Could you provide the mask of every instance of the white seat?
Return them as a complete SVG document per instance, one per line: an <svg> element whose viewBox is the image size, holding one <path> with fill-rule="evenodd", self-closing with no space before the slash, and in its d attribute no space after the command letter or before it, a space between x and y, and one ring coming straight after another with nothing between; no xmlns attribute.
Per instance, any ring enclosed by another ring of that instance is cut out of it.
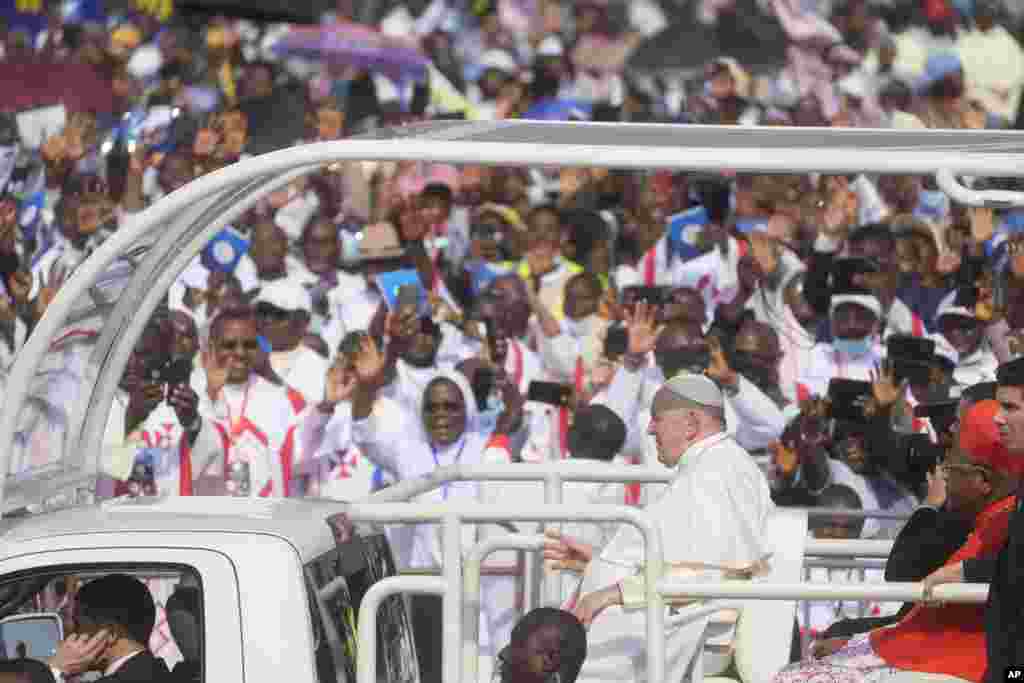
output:
<svg viewBox="0 0 1024 683"><path fill-rule="evenodd" d="M744 600L733 641L733 661L742 683L769 683L777 672L789 663L796 606L796 601L760 600ZM807 535L807 515L805 511L781 508L776 508L768 519L766 533L769 547L774 554L770 562L771 570L762 582L795 583L802 581L805 542ZM735 683L733 679L716 676L706 676L703 683Z"/></svg>

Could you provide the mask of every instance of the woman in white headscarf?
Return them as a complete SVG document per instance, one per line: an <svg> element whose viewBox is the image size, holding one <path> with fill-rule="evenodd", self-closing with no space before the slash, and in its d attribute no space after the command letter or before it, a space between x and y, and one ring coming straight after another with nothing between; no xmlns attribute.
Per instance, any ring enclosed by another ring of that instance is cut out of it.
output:
<svg viewBox="0 0 1024 683"><path fill-rule="evenodd" d="M368 336L354 362L357 385L352 400L352 439L366 457L382 468L397 481L420 477L444 466L510 462L507 436L513 432L521 421L522 401L513 383L501 373L495 384L501 389L505 408L493 427L487 427L479 417L477 404L470 384L462 374L450 371L441 373L427 383L418 408L422 429L414 433L402 432L372 409L376 394L383 381L385 357ZM392 532L391 539L399 567L420 568L439 568L443 562L440 525L416 525ZM476 482L452 482L417 497L416 502L438 503L457 500L469 502L481 500L481 485ZM505 620L504 612L513 607L484 600L481 618L481 645L484 649L491 644L485 635L493 633L498 622ZM478 528L466 524L463 529L463 553L468 552L478 540ZM485 580L482 587L486 595L489 581Z"/></svg>

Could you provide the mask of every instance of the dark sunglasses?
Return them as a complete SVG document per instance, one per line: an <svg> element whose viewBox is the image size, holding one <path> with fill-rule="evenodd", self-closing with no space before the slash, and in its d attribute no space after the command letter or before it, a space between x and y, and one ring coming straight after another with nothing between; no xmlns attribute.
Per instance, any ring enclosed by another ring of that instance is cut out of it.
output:
<svg viewBox="0 0 1024 683"><path fill-rule="evenodd" d="M226 351L238 351L242 350L247 351L254 351L260 348L257 340L253 339L247 339L245 340L233 340L219 341L216 345L219 350Z"/></svg>

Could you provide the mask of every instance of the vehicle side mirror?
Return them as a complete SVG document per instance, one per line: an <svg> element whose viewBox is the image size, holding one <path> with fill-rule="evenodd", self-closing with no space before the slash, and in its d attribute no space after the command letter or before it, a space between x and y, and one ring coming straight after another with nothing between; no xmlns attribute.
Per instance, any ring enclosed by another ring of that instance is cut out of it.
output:
<svg viewBox="0 0 1024 683"><path fill-rule="evenodd" d="M40 614L16 615L0 620L0 658L22 658L26 657L39 660L45 660L55 654L58 645L64 637L62 617L55 613L38 613Z"/></svg>

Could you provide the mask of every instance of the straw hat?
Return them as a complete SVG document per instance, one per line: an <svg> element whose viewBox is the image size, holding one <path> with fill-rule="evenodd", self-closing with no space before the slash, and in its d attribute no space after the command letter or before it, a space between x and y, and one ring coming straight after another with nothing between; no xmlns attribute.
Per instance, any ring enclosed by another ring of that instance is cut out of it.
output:
<svg viewBox="0 0 1024 683"><path fill-rule="evenodd" d="M381 222L366 226L359 240L358 248L360 261L362 262L400 258L404 255L405 251L400 242L397 230L391 223Z"/></svg>

